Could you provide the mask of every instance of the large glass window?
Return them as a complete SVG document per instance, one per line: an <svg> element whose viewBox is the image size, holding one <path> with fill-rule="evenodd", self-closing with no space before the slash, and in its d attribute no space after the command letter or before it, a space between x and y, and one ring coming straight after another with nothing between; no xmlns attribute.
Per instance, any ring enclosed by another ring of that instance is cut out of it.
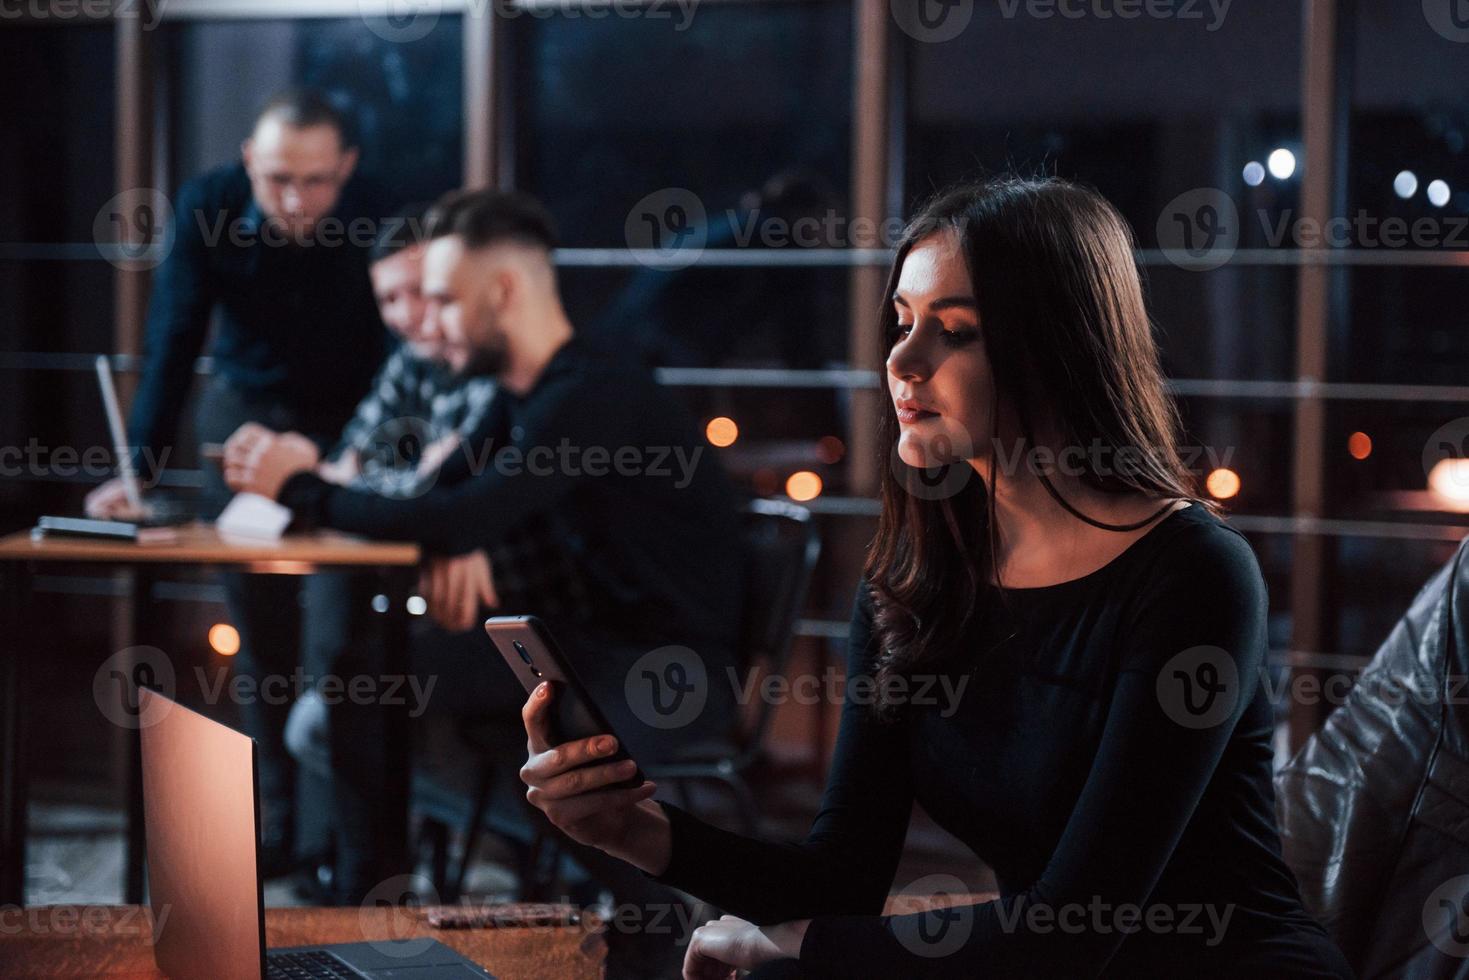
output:
<svg viewBox="0 0 1469 980"><path fill-rule="evenodd" d="M168 92L169 170L174 185L208 168L239 159L240 142L248 134L259 107L275 92L293 86L315 87L347 114L361 144L361 171L388 186L403 201L431 200L461 183L463 148L462 96L463 58L462 23L460 17L441 17L429 31L400 36L374 21L355 18L233 21L165 21L160 45Z"/></svg>
<svg viewBox="0 0 1469 980"><path fill-rule="evenodd" d="M808 616L841 619L871 526L874 501L854 465L854 416L875 379L844 371L865 358L850 343L867 310L853 309L853 187L882 187L889 219L905 217L932 191L955 180L1007 171L1059 175L1097 187L1132 226L1166 373L1178 391L1192 466L1251 536L1272 590L1272 647L1290 647L1296 575L1318 578L1332 606L1315 653L1367 654L1443 554L1435 525L1462 526L1469 488L1429 480L1438 454L1469 455L1469 411L1463 399L1469 352L1456 301L1469 273L1469 93L1469 36L1449 4L1347 4L1333 49L1340 104L1303 105L1304 4L1144 5L1138 17L1100 15L1106 5L950 4L943 23L916 21L887 4L882 98L866 100L861 11L849 0L729 0L690 8L622 6L599 18L540 2L443 14L422 31L355 15L286 17L241 1L226 19L180 2L148 36L155 123L153 172L166 193L202 170L232 162L262 100L287 85L317 86L349 113L361 137L364 171L405 200L427 200L463 182L466 152L496 160L498 182L541 197L561 227L560 282L578 328L637 349L688 404L751 493L813 492L791 476L813 473L827 548ZM0 342L4 439L95 441L92 394L83 355L111 347L118 316L114 270L96 250L96 220L114 194L115 28L76 21L0 29L0 81L26 98L5 99L0 208ZM479 145L464 112L467 18L495 15L494 145ZM1307 117L1333 123L1335 171L1326 196L1346 238L1303 227ZM1298 376L1312 296L1299 288L1307 248L1332 244L1322 378ZM1320 457L1297 458L1299 409L1321 402L1325 448ZM1318 515L1334 522L1324 568L1303 567L1297 543ZM876 133L878 166L868 173L853 155L854 132ZM1299 489L1318 474L1325 488L1324 512L1314 515ZM1392 567L1390 588L1366 588L1382 566ZM887 117L878 123L854 107L879 103Z"/></svg>

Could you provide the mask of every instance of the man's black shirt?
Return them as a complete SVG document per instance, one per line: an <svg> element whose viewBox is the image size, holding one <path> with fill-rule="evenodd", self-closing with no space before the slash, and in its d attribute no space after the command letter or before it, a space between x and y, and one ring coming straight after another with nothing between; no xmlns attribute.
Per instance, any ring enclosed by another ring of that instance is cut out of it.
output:
<svg viewBox="0 0 1469 980"><path fill-rule="evenodd" d="M550 521L565 531L563 542L589 591L596 636L587 641L615 661L671 643L696 649L715 672L731 657L739 624L743 584L738 499L717 458L677 399L642 366L576 336L555 354L532 389L520 398L501 388L484 437L471 440L444 463L438 482L419 497L395 500L366 490L337 487L306 471L289 479L278 497L302 522L380 538L416 541L435 554L456 554L497 545L530 521ZM582 644L562 636L563 644L573 648Z"/></svg>
<svg viewBox="0 0 1469 980"><path fill-rule="evenodd" d="M167 256L155 274L147 317L145 366L130 418L129 437L135 451L150 450L155 454L173 438L213 313L218 312L218 327L211 350L215 370L248 395L275 400L314 422L321 433L335 435L352 412L389 348L389 338L378 314L368 272L367 247L379 228L387 200L370 183L355 177L343 188L335 210L318 225L317 239L299 245L265 224L242 163L217 168L187 182L178 194Z"/></svg>

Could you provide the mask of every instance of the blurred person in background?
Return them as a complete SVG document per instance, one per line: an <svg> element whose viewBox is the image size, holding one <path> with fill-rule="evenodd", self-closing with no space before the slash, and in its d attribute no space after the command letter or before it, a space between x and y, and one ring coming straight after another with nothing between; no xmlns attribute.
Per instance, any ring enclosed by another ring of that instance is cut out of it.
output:
<svg viewBox="0 0 1469 980"><path fill-rule="evenodd" d="M379 189L356 174L358 154L344 116L317 93L296 89L273 97L262 109L237 161L187 181L178 192L168 253L154 276L147 318L143 368L127 428L132 452L160 461L178 434L180 418L193 386L194 368L214 320L218 321L210 349L214 369L197 402L194 433L201 444L220 444L244 422L255 421L296 432L320 450L333 444L386 354L389 339L378 314L368 270L368 250L389 203ZM231 665L238 674L255 678L290 675L300 662L299 580L291 576L231 574L222 575L230 619L240 632L240 650ZM262 870L269 878L293 868L295 767L281 740L287 707L257 697L240 705L245 730L260 743ZM123 516L129 507L121 481L112 479L87 496L87 512L96 517ZM204 465L204 516L216 515L232 495L215 466Z"/></svg>
<svg viewBox="0 0 1469 980"><path fill-rule="evenodd" d="M331 572L311 576L305 588L304 665L314 687L293 705L287 721L286 746L309 774L324 780L328 802L319 815L299 810L303 824L315 816L325 832L299 850L322 863L309 878L308 896L322 904L357 904L376 885L406 866L408 772L411 765L407 739L394 734L390 714L379 704L332 696L323 679L382 678L390 668L372 624L372 603L382 585L373 573ZM468 476L461 459L463 447L474 447L492 424L497 384L488 376L456 372L446 363L442 336L425 326L422 280L426 209L414 207L387 221L372 251L371 280L383 321L401 342L383 364L333 450L315 468L330 483L396 499L410 499ZM467 658L480 658L479 612L490 609L535 610L555 622L579 622L585 615L585 587L547 520L528 520L486 551L483 578L435 582L432 574L449 570L446 565L426 565L419 592L429 597L432 624L420 624L415 643L462 648Z"/></svg>
<svg viewBox="0 0 1469 980"><path fill-rule="evenodd" d="M500 722L504 755L517 765L524 750L518 715L525 693L476 624L490 605L488 586L508 605L491 549L513 543L515 534L543 525L571 560L586 601L575 617L559 613L537 589L520 609L544 617L597 703L646 765L673 759L684 746L733 732L738 710L732 683L743 593L743 559L736 493L680 402L626 351L598 346L576 333L562 306L552 255L556 237L543 207L524 195L478 190L451 195L435 207L423 263L426 334L440 338L445 361L461 375L493 377L499 385L489 429L443 463L438 481L416 497L394 497L365 488L336 486L313 471L320 461L308 441L246 425L227 442L225 472L231 487L268 496L291 508L303 526L325 526L378 538L418 541L428 555L423 584L430 609L446 629L414 637L412 666L424 689L433 681L429 712ZM609 935L609 977L664 977L681 959L674 930L613 930ZM591 849L573 849L624 903L641 905L639 922L676 922L677 894ZM674 710L689 704L673 731L656 715L671 693ZM359 743L354 753L379 753L380 747Z"/></svg>

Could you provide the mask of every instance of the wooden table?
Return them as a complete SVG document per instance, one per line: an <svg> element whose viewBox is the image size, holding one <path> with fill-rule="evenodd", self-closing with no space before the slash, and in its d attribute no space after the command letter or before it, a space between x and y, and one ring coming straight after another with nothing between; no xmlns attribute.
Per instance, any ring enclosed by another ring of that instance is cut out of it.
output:
<svg viewBox="0 0 1469 980"><path fill-rule="evenodd" d="M66 562L129 568L135 573L131 593L134 644L147 641L156 629L151 587L159 569L172 565L217 566L246 572L301 575L328 569L378 569L384 578L384 593L391 598L382 623L389 651L406 666L407 624L406 601L420 556L417 544L369 541L334 532L288 535L276 542L224 537L210 524L193 524L178 528L172 543L143 545L125 541L51 536L34 539L28 530L0 537L0 592L4 598L3 618L0 622L0 905L24 905L26 813L28 793L25 765L25 666L33 633L25 625L32 570L39 564ZM139 768L136 760L137 737L129 739L133 755L129 773L128 814L128 853L125 868L124 896L130 902L142 902L143 833ZM403 805L406 833L406 782ZM125 698L121 683L117 695ZM132 673L135 684L143 679Z"/></svg>
<svg viewBox="0 0 1469 980"><path fill-rule="evenodd" d="M0 537L0 560L67 561L132 564L160 564L227 565L245 571L292 573L308 573L322 567L373 567L417 565L420 557L419 547L412 543L371 541L332 531L287 535L274 542L221 535L211 524L195 523L176 528L176 542L147 545L93 538L48 536L36 539L27 530Z"/></svg>
<svg viewBox="0 0 1469 980"><path fill-rule="evenodd" d="M485 967L500 980L593 980L601 975L605 946L600 931L594 925L548 928L437 930L423 921L422 910L383 908L302 908L266 909L267 948L326 943L432 937ZM10 980L37 978L120 978L153 980L165 976L154 967L147 910L137 906L42 906L29 909L0 909L0 976Z"/></svg>

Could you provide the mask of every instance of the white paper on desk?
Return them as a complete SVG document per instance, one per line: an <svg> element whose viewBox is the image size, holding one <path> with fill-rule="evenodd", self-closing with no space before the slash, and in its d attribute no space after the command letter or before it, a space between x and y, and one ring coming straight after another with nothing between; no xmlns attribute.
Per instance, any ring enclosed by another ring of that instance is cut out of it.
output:
<svg viewBox="0 0 1469 980"><path fill-rule="evenodd" d="M258 494L245 492L235 495L216 519L216 528L222 535L236 535L254 539L279 540L292 519L291 510L270 499Z"/></svg>

